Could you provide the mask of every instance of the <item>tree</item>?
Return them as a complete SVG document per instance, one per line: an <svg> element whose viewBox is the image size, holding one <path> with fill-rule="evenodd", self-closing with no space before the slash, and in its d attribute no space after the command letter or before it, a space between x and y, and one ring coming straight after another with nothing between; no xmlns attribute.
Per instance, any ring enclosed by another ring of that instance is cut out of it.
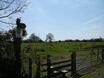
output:
<svg viewBox="0 0 104 78"><path fill-rule="evenodd" d="M4 72L3 73L5 73L6 76L13 78L22 78L20 77L21 75L21 38L26 35L26 29L25 31L26 26L23 22L22 24L19 18L17 18L16 23L17 27L13 29L8 31L9 32L1 32L0 35L0 57L1 66L5 68L5 67L9 69L3 69ZM11 42L11 38L15 39L14 40L14 42ZM10 71L9 74L6 72L7 70ZM4 63L1 62L2 61L4 61ZM0 72L2 73L2 71ZM4 75L3 77L5 77Z"/></svg>
<svg viewBox="0 0 104 78"><path fill-rule="evenodd" d="M12 37L11 33L9 31L5 31L5 32L0 31L0 41L5 41L3 42L8 41L10 41Z"/></svg>
<svg viewBox="0 0 104 78"><path fill-rule="evenodd" d="M5 21L4 20L8 19L9 18L10 19L13 15L23 12L28 3L28 0L0 0L0 22L3 23L7 24L11 24L13 23L8 23ZM7 19L5 19L5 18L6 18Z"/></svg>
<svg viewBox="0 0 104 78"><path fill-rule="evenodd" d="M52 42L54 39L54 37L52 33L48 33L46 36L46 40L44 41L48 42Z"/></svg>
<svg viewBox="0 0 104 78"><path fill-rule="evenodd" d="M28 40L31 42L42 42L41 38L40 38L33 33L32 33L29 38Z"/></svg>
<svg viewBox="0 0 104 78"><path fill-rule="evenodd" d="M21 38L27 35L26 28L26 24L22 23L21 24L21 19L17 18L16 21L16 25L18 26L14 29L15 33L15 37Z"/></svg>
<svg viewBox="0 0 104 78"><path fill-rule="evenodd" d="M3 32L4 31L0 31L0 57L1 59L4 58L5 54L6 56L7 57L12 58L13 51L13 47L12 40L11 42L12 37L11 33L7 31Z"/></svg>

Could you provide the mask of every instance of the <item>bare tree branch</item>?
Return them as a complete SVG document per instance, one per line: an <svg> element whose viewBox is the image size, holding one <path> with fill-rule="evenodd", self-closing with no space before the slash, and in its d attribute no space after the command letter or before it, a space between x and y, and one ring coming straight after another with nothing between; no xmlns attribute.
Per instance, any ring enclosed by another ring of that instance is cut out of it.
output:
<svg viewBox="0 0 104 78"><path fill-rule="evenodd" d="M10 21L7 22L8 19L11 20L10 17L14 18L16 18L12 16L22 12L22 10L23 12L26 6L27 4L28 6L28 1L30 0L0 0L0 23L8 24L11 25L15 25L12 23L10 23ZM6 18L6 19L5 20L5 18Z"/></svg>
<svg viewBox="0 0 104 78"><path fill-rule="evenodd" d="M8 5L5 7L0 8L0 10L4 10L10 7L11 4L12 6L12 3L16 0L12 0L9 4L8 2ZM7 3L7 2L6 1L6 3Z"/></svg>
<svg viewBox="0 0 104 78"><path fill-rule="evenodd" d="M16 25L13 23L11 23L0 20L0 22L5 24Z"/></svg>
<svg viewBox="0 0 104 78"><path fill-rule="evenodd" d="M9 3L11 2L9 2L4 0L0 0L0 2Z"/></svg>
<svg viewBox="0 0 104 78"><path fill-rule="evenodd" d="M26 7L27 1L29 0L0 0L0 19L5 18L9 18L7 17L14 15L12 14L16 14L23 11L24 7ZM2 3L3 1L4 3L5 4Z"/></svg>
<svg viewBox="0 0 104 78"><path fill-rule="evenodd" d="M21 10L17 8L19 8L18 6L16 9L7 15L1 16L0 18L5 18L10 16L11 15L16 13L20 11Z"/></svg>

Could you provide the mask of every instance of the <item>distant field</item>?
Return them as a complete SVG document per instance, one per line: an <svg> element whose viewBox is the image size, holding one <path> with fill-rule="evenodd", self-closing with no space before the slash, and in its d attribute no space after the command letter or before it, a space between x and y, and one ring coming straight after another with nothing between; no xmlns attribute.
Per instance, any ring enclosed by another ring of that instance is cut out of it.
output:
<svg viewBox="0 0 104 78"><path fill-rule="evenodd" d="M38 54L43 55L49 54L54 56L63 55L71 54L69 53L72 52L74 50L79 50L83 48L86 48L97 45L104 45L104 42L59 42L61 43L58 42L56 43L23 43L22 45L22 49L26 51L26 50L29 46L32 50L31 51L29 50L30 53L32 53L36 51L33 49L39 49L39 51L37 51Z"/></svg>

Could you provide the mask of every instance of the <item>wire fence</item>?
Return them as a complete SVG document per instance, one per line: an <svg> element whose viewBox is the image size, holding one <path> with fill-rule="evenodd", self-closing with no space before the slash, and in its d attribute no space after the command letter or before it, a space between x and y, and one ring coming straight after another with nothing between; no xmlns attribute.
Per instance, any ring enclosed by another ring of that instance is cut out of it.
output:
<svg viewBox="0 0 104 78"><path fill-rule="evenodd" d="M88 68L93 67L95 66L93 65L97 65L102 63L103 57L102 59L103 53L102 55L103 51L103 48L97 47L99 48L90 48L81 50L77 52L77 59L76 63L77 61L76 66L78 67L76 67L78 72L80 73L80 72L84 70L89 69L90 72L90 69Z"/></svg>

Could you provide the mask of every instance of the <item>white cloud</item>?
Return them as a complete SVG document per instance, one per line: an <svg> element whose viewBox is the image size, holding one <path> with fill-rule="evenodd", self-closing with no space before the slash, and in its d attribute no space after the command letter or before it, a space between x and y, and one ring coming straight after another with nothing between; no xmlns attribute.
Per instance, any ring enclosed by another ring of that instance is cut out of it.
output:
<svg viewBox="0 0 104 78"><path fill-rule="evenodd" d="M104 14L97 16L91 19L80 25L81 27L81 28L77 34L78 35L82 38L91 38L100 37L98 36L104 37L104 32L103 34L104 30L103 32L104 26L104 21L103 23L104 15Z"/></svg>
<svg viewBox="0 0 104 78"><path fill-rule="evenodd" d="M104 14L97 16L93 18L92 18L89 20L81 24L80 26L85 26L91 24L97 23L98 21L104 17Z"/></svg>

